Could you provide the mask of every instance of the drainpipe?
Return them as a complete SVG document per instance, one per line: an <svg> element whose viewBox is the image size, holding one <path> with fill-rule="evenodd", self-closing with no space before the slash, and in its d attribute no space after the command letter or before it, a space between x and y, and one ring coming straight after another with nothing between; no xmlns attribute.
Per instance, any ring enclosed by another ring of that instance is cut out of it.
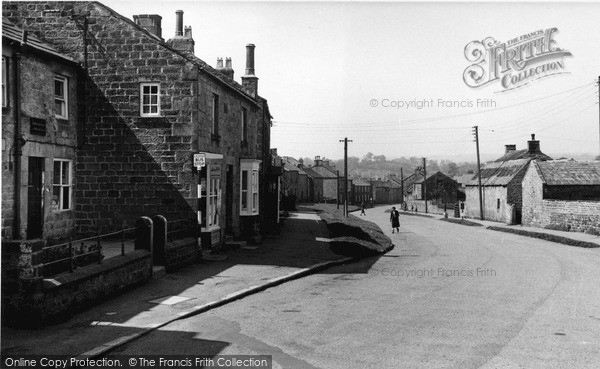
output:
<svg viewBox="0 0 600 369"><path fill-rule="evenodd" d="M13 226L13 239L17 240L21 239L21 167L22 147L24 140L21 133L20 115L21 105L20 76L21 46L26 45L27 33L24 29L22 36L21 44L15 44L15 53L13 69L14 87L14 140L13 144L14 150L14 190L15 192L13 208L14 213Z"/></svg>

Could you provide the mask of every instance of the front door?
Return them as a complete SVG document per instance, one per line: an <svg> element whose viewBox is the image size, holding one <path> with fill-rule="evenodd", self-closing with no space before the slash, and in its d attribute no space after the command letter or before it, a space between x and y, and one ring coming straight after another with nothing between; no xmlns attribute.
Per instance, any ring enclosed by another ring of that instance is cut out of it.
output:
<svg viewBox="0 0 600 369"><path fill-rule="evenodd" d="M233 230L233 165L227 165L226 174L226 218L226 234L232 234Z"/></svg>
<svg viewBox="0 0 600 369"><path fill-rule="evenodd" d="M29 157L28 166L28 180L27 221L27 239L41 238L43 231L43 184L44 162L44 158L34 157Z"/></svg>

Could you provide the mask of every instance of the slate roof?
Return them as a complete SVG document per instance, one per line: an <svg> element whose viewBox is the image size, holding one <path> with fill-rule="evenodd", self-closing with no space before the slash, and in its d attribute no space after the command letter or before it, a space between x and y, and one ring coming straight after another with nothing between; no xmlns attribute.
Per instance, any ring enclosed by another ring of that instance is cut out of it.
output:
<svg viewBox="0 0 600 369"><path fill-rule="evenodd" d="M356 186L370 186L370 183L365 180L361 178L355 178L357 179L352 179L353 184Z"/></svg>
<svg viewBox="0 0 600 369"><path fill-rule="evenodd" d="M507 153L501 157L495 160L495 162L500 162L514 160L525 159L530 158L528 159L547 160L551 160L553 159L540 151L531 152L527 149L523 149L521 150L517 150L511 151Z"/></svg>
<svg viewBox="0 0 600 369"><path fill-rule="evenodd" d="M309 168L305 168L303 169L310 177L315 178L337 178L337 176L336 174L329 171L326 171L324 172L328 174L326 175L322 175L322 174L315 171L313 166Z"/></svg>
<svg viewBox="0 0 600 369"><path fill-rule="evenodd" d="M507 186L513 179L531 160L530 158L499 162L497 161L486 163L481 170L481 178L482 186ZM474 174L473 179L465 184L465 186L474 186L478 185L478 178L477 174Z"/></svg>
<svg viewBox="0 0 600 369"><path fill-rule="evenodd" d="M475 179L476 180L477 178L477 174L475 173L469 173L471 174L466 174L459 176L455 177L454 179L459 185L463 185L470 182Z"/></svg>
<svg viewBox="0 0 600 369"><path fill-rule="evenodd" d="M42 41L38 38L32 33L28 32L27 35L26 45L32 48L45 53L50 54L68 61L70 62L74 62L74 60L66 55L61 53L51 45ZM10 22L7 18L3 17L2 20L2 36L12 40L20 43L22 40L23 29Z"/></svg>
<svg viewBox="0 0 600 369"><path fill-rule="evenodd" d="M307 173L302 169L298 167L299 161L292 157L284 156L282 158L284 162L284 171L292 171L297 172L301 175L306 175Z"/></svg>
<svg viewBox="0 0 600 369"><path fill-rule="evenodd" d="M589 161L585 162L573 161L545 161L539 162L535 161L534 164L544 183L550 186L573 185L600 185L600 161Z"/></svg>

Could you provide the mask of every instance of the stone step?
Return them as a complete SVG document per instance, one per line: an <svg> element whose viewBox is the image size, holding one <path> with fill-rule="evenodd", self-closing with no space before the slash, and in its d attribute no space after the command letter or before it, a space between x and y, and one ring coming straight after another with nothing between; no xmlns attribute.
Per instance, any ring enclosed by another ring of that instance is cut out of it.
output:
<svg viewBox="0 0 600 369"><path fill-rule="evenodd" d="M204 255L202 256L202 260L209 261L223 261L227 259L227 256L225 255L213 255L207 254L209 255Z"/></svg>
<svg viewBox="0 0 600 369"><path fill-rule="evenodd" d="M162 277L166 274L166 271L164 266L153 266L153 270L152 275L153 279L158 279Z"/></svg>
<svg viewBox="0 0 600 369"><path fill-rule="evenodd" d="M235 241L231 240L233 241L226 241L224 249L227 250L236 250L244 247L247 246L247 241Z"/></svg>

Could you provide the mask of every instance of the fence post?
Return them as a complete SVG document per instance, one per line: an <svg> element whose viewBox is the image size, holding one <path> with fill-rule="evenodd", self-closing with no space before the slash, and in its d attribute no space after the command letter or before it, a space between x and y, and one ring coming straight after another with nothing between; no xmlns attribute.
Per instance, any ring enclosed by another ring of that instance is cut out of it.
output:
<svg viewBox="0 0 600 369"><path fill-rule="evenodd" d="M101 264L102 260L101 246L100 233L100 229L98 229L97 238L97 246L98 260L98 264Z"/></svg>
<svg viewBox="0 0 600 369"><path fill-rule="evenodd" d="M69 257L70 269L69 267L70 273L73 273L74 268L73 265L73 253L72 240L72 236L69 236Z"/></svg>
<svg viewBox="0 0 600 369"><path fill-rule="evenodd" d="M121 256L124 256L125 254L125 223L123 220L122 224L121 241Z"/></svg>

